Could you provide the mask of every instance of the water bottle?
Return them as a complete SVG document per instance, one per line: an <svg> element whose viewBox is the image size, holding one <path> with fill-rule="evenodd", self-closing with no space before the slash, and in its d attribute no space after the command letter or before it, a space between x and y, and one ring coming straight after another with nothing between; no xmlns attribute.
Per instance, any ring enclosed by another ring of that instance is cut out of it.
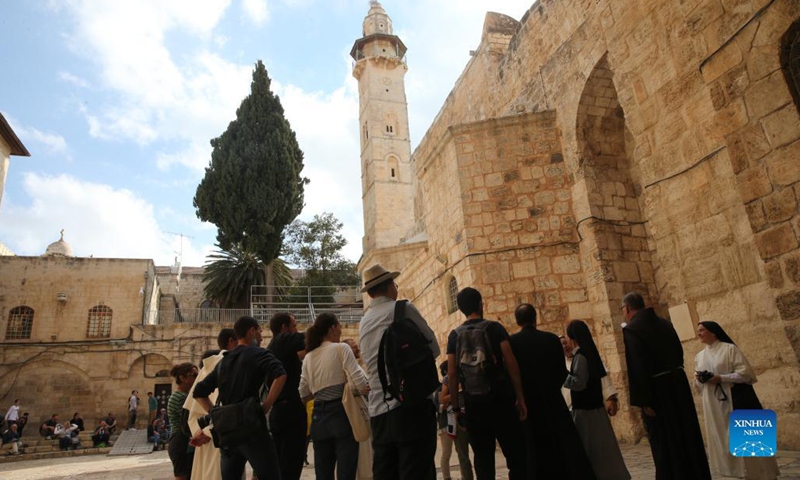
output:
<svg viewBox="0 0 800 480"><path fill-rule="evenodd" d="M457 417L456 413L451 406L448 406L447 411L447 435L454 439L456 436L457 421Z"/></svg>

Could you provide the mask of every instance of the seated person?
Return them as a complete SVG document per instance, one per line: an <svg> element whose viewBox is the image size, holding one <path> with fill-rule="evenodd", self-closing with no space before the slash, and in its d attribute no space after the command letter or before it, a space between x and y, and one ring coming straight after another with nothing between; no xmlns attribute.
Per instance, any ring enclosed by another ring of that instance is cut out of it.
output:
<svg viewBox="0 0 800 480"><path fill-rule="evenodd" d="M7 450L9 455L17 455L25 452L21 452L22 443L21 442L17 424L12 423L7 431L4 432L2 436L2 450L5 451Z"/></svg>
<svg viewBox="0 0 800 480"><path fill-rule="evenodd" d="M79 438L77 436L79 432L79 426L72 424L68 421L66 421L62 424L58 424L55 429L53 437L59 439L59 445L61 450L74 449L80 446Z"/></svg>
<svg viewBox="0 0 800 480"><path fill-rule="evenodd" d="M147 429L148 441L149 442L154 444L154 449L157 450L161 449L167 443L168 437L164 421L157 416L150 424Z"/></svg>
<svg viewBox="0 0 800 480"><path fill-rule="evenodd" d="M77 425L80 432L84 431L85 429L84 425L84 421L82 417L77 411L74 415L72 421L71 419L71 424Z"/></svg>
<svg viewBox="0 0 800 480"><path fill-rule="evenodd" d="M117 422L115 418L114 412L110 412L109 411L108 416L105 420L105 421L109 435L113 435L114 432L117 426Z"/></svg>
<svg viewBox="0 0 800 480"><path fill-rule="evenodd" d="M41 425L39 430L41 435L48 439L52 438L55 432L56 427L59 425L58 414L53 414L50 419L46 421Z"/></svg>
<svg viewBox="0 0 800 480"><path fill-rule="evenodd" d="M107 423L104 419L100 424L95 430L92 436L93 446L96 447L107 447L110 439L110 435Z"/></svg>

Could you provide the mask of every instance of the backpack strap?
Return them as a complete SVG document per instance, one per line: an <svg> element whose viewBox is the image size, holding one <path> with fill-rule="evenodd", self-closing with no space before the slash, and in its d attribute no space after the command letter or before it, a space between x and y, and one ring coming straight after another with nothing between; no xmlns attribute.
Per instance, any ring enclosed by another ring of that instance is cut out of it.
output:
<svg viewBox="0 0 800 480"><path fill-rule="evenodd" d="M395 399L395 397L390 391L389 386L389 382L387 378L387 367L385 345L387 340L385 331L379 344L378 361L378 373L381 386L384 393L384 402ZM394 314L393 319L393 323L399 323L404 319L405 313L405 307L409 300L400 300L395 302Z"/></svg>

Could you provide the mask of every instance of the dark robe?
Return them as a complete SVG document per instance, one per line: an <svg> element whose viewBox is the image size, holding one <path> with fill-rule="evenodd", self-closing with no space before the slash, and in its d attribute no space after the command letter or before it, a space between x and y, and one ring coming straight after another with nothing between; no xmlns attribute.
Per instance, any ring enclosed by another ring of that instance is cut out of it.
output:
<svg viewBox="0 0 800 480"><path fill-rule="evenodd" d="M652 408L656 414L655 418L643 414L643 419L648 432L658 480L674 479L679 480L712 479L690 386L683 368L683 352L680 340L671 323L658 317L651 307L636 312L623 330L629 381L630 403L635 406Z"/></svg>
<svg viewBox="0 0 800 480"><path fill-rule="evenodd" d="M529 444L529 471L534 472L533 478L541 480L560 479L591 480L595 478L592 468L561 392L561 388L568 373L566 369L564 355L559 338L551 333L540 331L530 326L526 326L519 332L510 336L509 342L519 365L528 413L526 424Z"/></svg>

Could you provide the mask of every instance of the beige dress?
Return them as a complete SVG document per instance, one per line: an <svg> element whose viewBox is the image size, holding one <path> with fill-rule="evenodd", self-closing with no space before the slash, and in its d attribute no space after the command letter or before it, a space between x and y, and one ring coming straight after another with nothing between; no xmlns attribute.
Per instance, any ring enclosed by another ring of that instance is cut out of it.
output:
<svg viewBox="0 0 800 480"><path fill-rule="evenodd" d="M729 453L729 417L733 410L732 403L731 388L734 383L754 384L757 380L753 370L739 348L733 344L718 341L711 345L706 345L704 349L698 353L695 359L695 371L709 371L722 377L721 386L724 396L714 384L694 382L696 389L702 393L702 400L706 438L711 469L714 474L739 478L772 480L779 475L776 459L763 457L746 459L734 457ZM722 401L718 398L728 398Z"/></svg>
<svg viewBox="0 0 800 480"><path fill-rule="evenodd" d="M192 467L192 480L221 480L221 469L219 449L214 446L212 441L200 447L196 447ZM187 396L184 406L189 412L188 423L193 436L199 429L197 419L207 413L193 397L193 393L195 386L214 370L217 364L223 357L222 352L220 354L206 358L195 382ZM212 404L216 402L218 391L216 390L208 397ZM206 428L205 435L211 436L210 429Z"/></svg>

